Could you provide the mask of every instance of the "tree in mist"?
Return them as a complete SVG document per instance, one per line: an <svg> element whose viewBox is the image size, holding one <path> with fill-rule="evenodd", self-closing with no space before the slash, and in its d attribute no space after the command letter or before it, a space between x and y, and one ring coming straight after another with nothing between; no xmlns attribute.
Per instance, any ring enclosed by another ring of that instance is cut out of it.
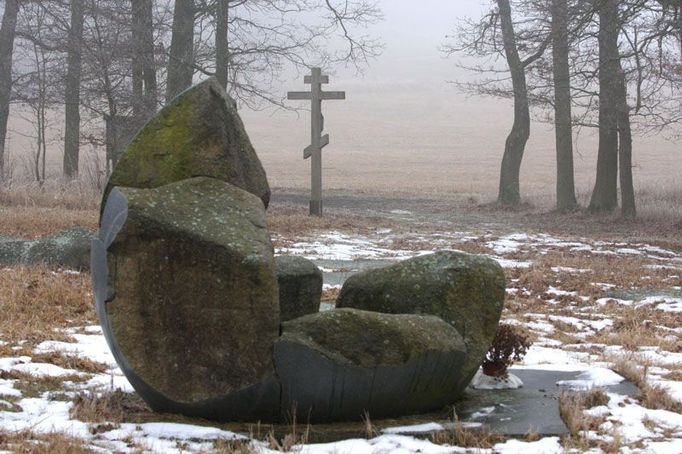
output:
<svg viewBox="0 0 682 454"><path fill-rule="evenodd" d="M498 201L503 206L514 207L521 203L520 184L520 170L526 144L530 134L530 105L526 74L529 69L538 59L542 58L549 44L550 34L546 27L539 26L541 19L528 17L519 22L514 19L510 0L496 0L494 9L477 22L466 22L460 30L457 44L443 47L446 54L462 52L475 57L492 58L494 63L498 57L504 57L511 81L511 90L506 85L507 80L496 77L473 83L459 84L464 90L480 94L514 98L514 117L511 131L506 139L500 174ZM490 67L477 66L466 68L478 73L491 73L497 77L503 71L494 66ZM522 36L523 48L528 54L525 58L521 58L519 41ZM524 30L519 32L518 25Z"/></svg>
<svg viewBox="0 0 682 454"><path fill-rule="evenodd" d="M18 38L15 47L15 55L21 64L21 72L15 77L12 89L12 100L29 110L20 114L33 126L34 134L25 137L33 139L32 156L28 169L38 183L42 185L47 177L46 168L47 147L50 140L49 134L54 132L50 120L50 111L64 102L64 92L63 88L64 74L62 69L64 65L63 53L61 52L60 27L57 23L57 17L43 5L33 2L27 2L21 7L16 33Z"/></svg>
<svg viewBox="0 0 682 454"><path fill-rule="evenodd" d="M551 0L552 62L552 71L554 87L554 119L556 143L557 176L556 189L556 209L561 212L576 210L577 206L574 178L572 114L570 62L569 9L569 0Z"/></svg>
<svg viewBox="0 0 682 454"><path fill-rule="evenodd" d="M5 174L4 159L5 161L5 148L10 107L12 84L13 50L19 5L19 0L6 0L2 23L0 27L0 181L4 178Z"/></svg>
<svg viewBox="0 0 682 454"><path fill-rule="evenodd" d="M166 99L167 103L183 91L191 86L193 77L195 64L194 53L194 41L195 7L194 0L176 0L174 7L171 45L170 48L167 72Z"/></svg>
<svg viewBox="0 0 682 454"><path fill-rule="evenodd" d="M229 20L230 0L216 0L213 5L215 25L215 76L222 87L227 90L228 86L228 68L230 56L229 41L228 37L229 29Z"/></svg>
<svg viewBox="0 0 682 454"><path fill-rule="evenodd" d="M78 174L80 145L80 96L84 11L84 0L70 0L70 24L68 33L67 70L65 84L65 95L64 100L65 112L63 171L65 177L73 178Z"/></svg>
<svg viewBox="0 0 682 454"><path fill-rule="evenodd" d="M620 56L618 46L619 28L619 15L618 10L619 0L600 0L598 4L599 28L598 40L599 48L599 143L597 160L596 179L589 207L590 212L601 212L614 210L618 205L617 183L618 175L618 108Z"/></svg>
<svg viewBox="0 0 682 454"><path fill-rule="evenodd" d="M257 108L267 105L284 106L282 92L274 90L285 69L295 68L306 71L312 66L331 68L341 65L353 65L359 69L381 53L382 47L379 42L366 34L365 29L382 18L376 0L203 0L196 0L194 72L203 75L215 75L237 102Z"/></svg>
<svg viewBox="0 0 682 454"><path fill-rule="evenodd" d="M146 120L157 110L157 72L155 61L153 6L153 0L131 0L132 28L131 32L132 86L132 98L133 116L140 119L140 123Z"/></svg>

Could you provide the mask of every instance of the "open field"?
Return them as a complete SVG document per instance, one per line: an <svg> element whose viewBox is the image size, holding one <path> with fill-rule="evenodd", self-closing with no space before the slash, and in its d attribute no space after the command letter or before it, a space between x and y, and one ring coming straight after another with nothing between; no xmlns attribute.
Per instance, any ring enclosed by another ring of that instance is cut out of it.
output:
<svg viewBox="0 0 682 454"><path fill-rule="evenodd" d="M354 439L318 445L331 428L312 426L222 425L168 415L155 415L137 398L115 364L98 327L87 273L32 267L13 267L0 270L0 450L62 452L116 451L197 452L385 452L402 448L403 452L465 452L467 447L480 452L625 452L629 449L647 452L682 452L682 329L682 243L671 226L653 236L644 222L609 230L616 218L542 218L537 211L501 212L460 199L387 198L344 194L330 200L327 217L313 220L305 215L304 204L293 204L305 195L276 192L269 220L277 253L305 256L314 260L399 260L439 249L455 249L492 256L504 266L507 277L507 300L503 320L526 327L535 342L518 368L582 371L575 388L591 387L606 379L617 382L624 377L635 383L641 391L637 399L609 392L598 396L569 394L561 401L562 413L572 433L563 437L539 437L530 430L525 440L509 440L455 424L452 429L421 439L396 433L391 427L411 424L405 421L374 421L349 426ZM35 238L74 224L96 227L95 196L84 196L67 210L60 199L26 194L35 206L23 207L21 200L6 196L1 233ZM339 287L327 286L325 296L331 304Z"/></svg>

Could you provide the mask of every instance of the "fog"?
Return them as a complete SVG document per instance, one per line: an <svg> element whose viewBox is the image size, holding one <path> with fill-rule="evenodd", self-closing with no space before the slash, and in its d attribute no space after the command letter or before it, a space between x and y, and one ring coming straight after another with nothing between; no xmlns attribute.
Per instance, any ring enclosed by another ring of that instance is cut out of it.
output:
<svg viewBox="0 0 682 454"><path fill-rule="evenodd" d="M382 0L385 20L368 29L385 43L384 53L359 74L351 67L324 71L332 74L330 84L323 89L347 91L346 101L324 101L325 131L331 135L331 143L323 152L326 188L388 190L392 188L441 192L446 191L494 192L505 139L513 120L511 101L476 96L467 98L448 82L472 76L457 67L458 57L446 58L439 48L454 31L459 19L479 16L489 2L430 0L415 2L400 0ZM302 150L310 143L309 115L305 110L296 113L269 109L254 112L244 108L242 116L274 186L303 188L308 184L309 163L302 160ZM554 132L551 125L534 122L522 169L522 189L552 196L555 183L554 150ZM654 182L666 184L676 178L667 169L678 169L680 145L658 137L635 138L634 164L636 184L641 187ZM580 192L586 193L593 184L597 141L593 131L582 130L576 143L576 178ZM300 74L291 74L277 90L284 95L289 90L308 90ZM287 102L288 106L306 109L306 102Z"/></svg>

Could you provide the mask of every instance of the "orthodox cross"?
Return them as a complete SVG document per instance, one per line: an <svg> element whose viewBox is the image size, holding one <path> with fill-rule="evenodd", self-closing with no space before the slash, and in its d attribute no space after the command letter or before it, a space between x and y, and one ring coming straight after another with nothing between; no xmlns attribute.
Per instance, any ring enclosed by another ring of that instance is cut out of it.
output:
<svg viewBox="0 0 682 454"><path fill-rule="evenodd" d="M345 91L322 91L322 84L329 84L329 76L321 74L321 68L312 68L312 74L304 76L304 83L311 85L311 92L288 92L288 100L311 100L311 145L304 149L304 159L311 158L311 188L310 215L322 216L322 148L329 144L329 134L321 135L324 128L324 118L321 112L321 106L322 100L345 100Z"/></svg>

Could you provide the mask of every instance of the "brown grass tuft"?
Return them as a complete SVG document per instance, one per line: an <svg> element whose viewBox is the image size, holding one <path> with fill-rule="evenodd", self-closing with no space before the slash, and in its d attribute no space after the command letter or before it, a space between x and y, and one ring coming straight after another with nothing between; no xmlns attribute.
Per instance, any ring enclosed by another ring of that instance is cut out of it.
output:
<svg viewBox="0 0 682 454"><path fill-rule="evenodd" d="M436 444L463 447L475 449L491 449L497 444L507 440L504 436L490 432L486 426L475 429L466 429L458 419L452 429L434 433L431 437L431 441Z"/></svg>
<svg viewBox="0 0 682 454"><path fill-rule="evenodd" d="M0 432L0 450L5 450L17 453L36 454L75 454L94 453L95 451L87 446L84 441L76 438L72 438L60 433L40 434L36 434L29 431L23 431L21 432Z"/></svg>
<svg viewBox="0 0 682 454"><path fill-rule="evenodd" d="M610 367L616 372L635 384L638 388L640 392L638 398L643 406L650 409L660 409L678 413L682 413L682 404L673 398L666 389L658 385L651 385L647 379L650 363L635 355L629 356L622 356L614 358Z"/></svg>
<svg viewBox="0 0 682 454"><path fill-rule="evenodd" d="M42 266L36 267L19 267L0 270L0 314L0 335L4 341L12 343L25 340L32 344L45 340L63 339L68 341L68 337L58 332L60 328L89 325L96 323L96 316L92 299L89 275L85 273L77 274L69 274L54 272Z"/></svg>
<svg viewBox="0 0 682 454"><path fill-rule="evenodd" d="M70 411L70 416L80 421L94 423L120 423L136 414L147 413L151 411L148 407L137 394L127 393L118 390L112 392L100 393L80 393L74 400L74 404Z"/></svg>

